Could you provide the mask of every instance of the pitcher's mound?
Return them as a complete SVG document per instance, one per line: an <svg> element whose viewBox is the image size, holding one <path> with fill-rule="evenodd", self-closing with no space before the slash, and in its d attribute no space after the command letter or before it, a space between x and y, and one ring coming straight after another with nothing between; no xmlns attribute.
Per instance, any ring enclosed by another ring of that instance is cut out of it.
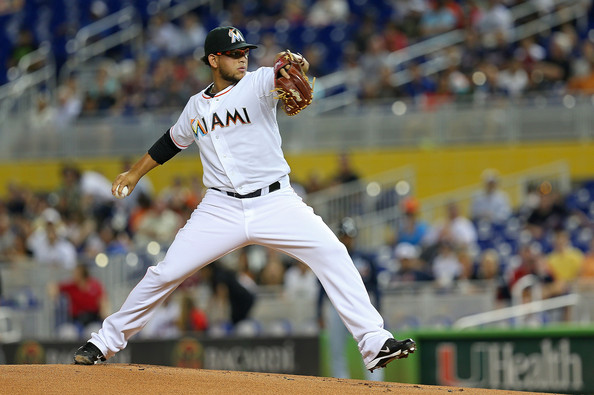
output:
<svg viewBox="0 0 594 395"><path fill-rule="evenodd" d="M391 393L398 394L430 394L439 393L494 394L515 393L511 391L501 391L478 389L467 389L451 387L427 386L386 382L377 382L293 375L241 372L208 370L132 364L114 364L109 363L92 366L70 365L0 365L0 394L69 394L73 393L92 394L223 394L228 395L240 393L249 395L264 394L339 394L343 395Z"/></svg>

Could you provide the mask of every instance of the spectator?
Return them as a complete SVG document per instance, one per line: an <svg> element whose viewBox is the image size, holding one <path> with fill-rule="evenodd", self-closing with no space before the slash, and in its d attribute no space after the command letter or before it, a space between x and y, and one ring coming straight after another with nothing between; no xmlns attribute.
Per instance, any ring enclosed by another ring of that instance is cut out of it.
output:
<svg viewBox="0 0 594 395"><path fill-rule="evenodd" d="M403 31L400 25L394 22L388 22L383 32L383 36L387 51L390 52L394 52L408 47L409 43L408 37L406 35Z"/></svg>
<svg viewBox="0 0 594 395"><path fill-rule="evenodd" d="M446 0L435 0L431 9L423 14L420 22L421 26L420 28L422 37L426 38L445 33L456 28L458 22L456 16L446 4Z"/></svg>
<svg viewBox="0 0 594 395"><path fill-rule="evenodd" d="M286 271L285 270L283 295L288 302L289 316L291 317L292 329L295 333L308 333L317 332L318 328L319 322L312 320L312 309L316 304L320 287L320 283L311 269L303 263L294 259Z"/></svg>
<svg viewBox="0 0 594 395"><path fill-rule="evenodd" d="M94 260L97 254L103 253L109 256L124 255L129 251L129 244L131 244L123 232L121 235L114 231L111 225L107 223L100 226L99 232L91 235L85 246L85 254L88 260Z"/></svg>
<svg viewBox="0 0 594 395"><path fill-rule="evenodd" d="M147 338L174 339L179 337L181 334L180 326L181 316L181 304L177 301L175 292L173 294L166 298L162 304L156 310L147 324L140 333L140 337Z"/></svg>
<svg viewBox="0 0 594 395"><path fill-rule="evenodd" d="M571 67L569 56L572 50L571 43L571 39L566 33L558 32L551 36L546 57L541 61L534 65L533 70L538 75L539 89L553 89L564 90L563 86L566 84L570 77Z"/></svg>
<svg viewBox="0 0 594 395"><path fill-rule="evenodd" d="M82 108L82 99L77 87L77 82L74 77L70 77L65 84L58 87L58 105L56 111L56 117L55 119L57 130L62 131L68 127L77 119L81 112Z"/></svg>
<svg viewBox="0 0 594 395"><path fill-rule="evenodd" d="M353 167L350 155L345 152L341 152L338 157L338 170L336 175L334 176L333 181L334 184L344 184L353 182L358 181L360 177L357 172Z"/></svg>
<svg viewBox="0 0 594 395"><path fill-rule="evenodd" d="M422 100L435 92L437 87L435 82L431 78L424 76L420 65L415 62L410 62L407 70L409 74L409 82L403 85L402 88L403 93L407 96L414 99L416 104L422 104Z"/></svg>
<svg viewBox="0 0 594 395"><path fill-rule="evenodd" d="M192 54L194 51L203 46L207 32L205 28L201 23L197 15L192 12L188 12L181 17L181 23L182 29L179 36L180 41L180 54Z"/></svg>
<svg viewBox="0 0 594 395"><path fill-rule="evenodd" d="M594 239L591 239L588 252L585 254L584 259L581 265L581 269L578 278L578 284L580 289L588 291L594 289Z"/></svg>
<svg viewBox="0 0 594 395"><path fill-rule="evenodd" d="M256 281L256 277L257 277L250 267L249 252L253 246L247 246L239 250L238 265L237 272L238 280L246 289L252 293L257 293L258 289L258 285Z"/></svg>
<svg viewBox="0 0 594 395"><path fill-rule="evenodd" d="M180 28L168 21L164 13L157 13L149 20L147 30L148 34L147 51L151 60L155 61L164 56L177 56L181 54L184 48L185 41L183 37Z"/></svg>
<svg viewBox="0 0 594 395"><path fill-rule="evenodd" d="M261 43L258 47L258 51L253 51L253 56L256 61L256 65L250 65L253 66L257 66L274 64L276 55L283 50L278 44L276 40L275 36L273 32L267 32L262 35ZM318 75L316 72L312 75ZM250 60L252 55L250 52ZM306 56L307 59L310 60L310 58Z"/></svg>
<svg viewBox="0 0 594 395"><path fill-rule="evenodd" d="M359 58L358 63L361 69L362 75L365 76L361 85L362 95L363 99L372 99L377 97L376 91L385 88L381 86L382 82L382 78L386 68L389 68L386 62L387 51L383 37L378 34L374 33L371 37L367 37L367 41L365 43L365 49L363 53Z"/></svg>
<svg viewBox="0 0 594 395"><path fill-rule="evenodd" d="M479 37L476 31L472 29L467 29L465 32L465 40L460 48L461 52L460 57L460 70L467 75L470 75L476 71L477 71L478 67L485 55L485 48L481 45Z"/></svg>
<svg viewBox="0 0 594 395"><path fill-rule="evenodd" d="M287 298L293 301L297 301L306 300L314 298L318 289L318 281L312 270L305 264L299 261L294 261L292 265L284 272L284 293Z"/></svg>
<svg viewBox="0 0 594 395"><path fill-rule="evenodd" d="M81 177L81 173L77 166L73 164L67 163L62 166L61 173L61 184L56 192L58 199L57 210L63 214L70 213L83 213L83 195L80 183Z"/></svg>
<svg viewBox="0 0 594 395"><path fill-rule="evenodd" d="M192 196L194 192L190 190L182 176L176 176L171 179L171 184L163 189L159 194L159 199L167 203L167 205L175 211L180 214L184 211L184 207L188 199L192 199Z"/></svg>
<svg viewBox="0 0 594 395"><path fill-rule="evenodd" d="M240 322L248 318L256 299L256 295L248 290L238 280L237 275L233 270L224 267L220 262L216 261L201 269L200 273L203 279L210 285L212 293L211 301L210 312L218 311L229 311L231 317L224 317L224 321L230 319L231 325L235 326ZM210 318L211 313L207 314Z"/></svg>
<svg viewBox="0 0 594 395"><path fill-rule="evenodd" d="M8 213L2 212L0 210L0 262L4 262L8 261L11 254L13 250L16 236L12 228L12 222L11 218Z"/></svg>
<svg viewBox="0 0 594 395"><path fill-rule="evenodd" d="M546 50L540 45L536 42L534 37L530 36L520 40L519 45L514 52L514 57L521 61L523 67L528 73L532 72L536 64L541 61L546 57Z"/></svg>
<svg viewBox="0 0 594 395"><path fill-rule="evenodd" d="M406 242L419 247L423 246L425 244L427 235L429 234L430 228L427 222L419 219L419 213L420 205L417 199L413 197L407 197L401 201L401 208L404 215L401 217L398 228L397 239L399 243Z"/></svg>
<svg viewBox="0 0 594 395"><path fill-rule="evenodd" d="M471 219L474 221L484 220L490 223L503 224L511 216L511 207L509 201L508 195L503 191L498 188L499 179L498 172L492 169L488 169L483 172L482 177L484 189L476 193L473 197L471 208Z"/></svg>
<svg viewBox="0 0 594 395"><path fill-rule="evenodd" d="M116 77L112 73L112 68L106 64L102 64L99 68L94 79L93 80L88 92L89 98L95 102L98 110L101 111L106 111L111 109L118 100L120 93L120 84Z"/></svg>
<svg viewBox="0 0 594 395"><path fill-rule="evenodd" d="M585 41L582 45L582 57L574 62L574 74L568 82L568 89L570 93L585 94L590 94L594 93L594 44L590 41Z"/></svg>
<svg viewBox="0 0 594 395"><path fill-rule="evenodd" d="M38 49L38 45L35 41L34 35L32 31L28 29L21 29L18 34L17 40L13 46L8 60L7 68L13 67L17 66L20 60L26 55Z"/></svg>
<svg viewBox="0 0 594 395"><path fill-rule="evenodd" d="M392 0L392 6L395 11L395 17L397 21L402 24L403 30L407 36L414 40L416 40L420 35L420 22L422 17L429 9L429 2L425 0Z"/></svg>
<svg viewBox="0 0 594 395"><path fill-rule="evenodd" d="M138 223L134 237L134 243L138 246L145 246L151 241L155 241L159 243L163 246L168 246L173 240L175 236L183 224L180 214L171 209L163 199L157 199L148 212L146 212Z"/></svg>
<svg viewBox="0 0 594 395"><path fill-rule="evenodd" d="M71 279L56 285L50 285L50 294L55 300L59 294L64 296L68 302L69 321L81 329L90 324L99 323L106 317L109 311L109 306L108 299L99 280L91 276L87 266L80 264L74 267Z"/></svg>
<svg viewBox="0 0 594 395"><path fill-rule="evenodd" d="M529 78L527 73L524 69L519 59L514 57L507 62L507 66L500 72L497 82L499 88L511 98L516 98L522 96L529 87Z"/></svg>
<svg viewBox="0 0 594 395"><path fill-rule="evenodd" d="M502 4L501 0L488 0L487 7L478 19L474 28L478 30L481 36L483 44L486 48L504 47L512 36L513 30L513 17L510 11Z"/></svg>
<svg viewBox="0 0 594 395"><path fill-rule="evenodd" d="M208 318L205 312L197 306L192 295L188 292L184 292L181 297L181 310L179 318L179 326L183 334L184 333L190 332L192 333L208 331L209 325Z"/></svg>
<svg viewBox="0 0 594 395"><path fill-rule="evenodd" d="M463 266L454 247L451 243L446 241L439 244L438 252L431 264L433 275L438 286L442 288L449 288L458 280L463 273Z"/></svg>
<svg viewBox="0 0 594 395"><path fill-rule="evenodd" d="M537 243L526 243L519 246L518 254L512 258L516 262L509 266L513 268L509 274L507 282L510 295L513 294L514 287L519 280L525 276L532 275L538 279L543 290L542 295L546 299L554 293L554 279L549 269Z"/></svg>
<svg viewBox="0 0 594 395"><path fill-rule="evenodd" d="M311 7L308 14L306 22L310 25L316 27L322 27L343 22L347 22L349 15L349 3L345 0L317 0Z"/></svg>
<svg viewBox="0 0 594 395"><path fill-rule="evenodd" d="M550 189L550 184L544 184L539 187L539 194L538 205L531 211L526 219L526 227L531 233L533 238L537 240L541 240L551 231L561 229L564 225L569 213L561 196L557 191Z"/></svg>
<svg viewBox="0 0 594 395"><path fill-rule="evenodd" d="M442 242L450 242L457 250L461 250L472 253L475 253L477 249L477 233L474 224L467 218L461 215L459 207L457 202L451 201L446 206L446 219L441 223L434 225L427 236L426 241L427 244L438 244Z"/></svg>
<svg viewBox="0 0 594 395"><path fill-rule="evenodd" d="M571 244L568 232L564 230L557 230L554 234L553 251L546 256L547 264L557 284L559 292L568 292L572 286L576 282L581 271L584 260L584 256L582 252Z"/></svg>
<svg viewBox="0 0 594 395"><path fill-rule="evenodd" d="M399 265L398 269L394 274L390 282L393 285L397 286L401 284L425 281L431 281L434 279L430 271L425 270L421 267L422 263L419 259L419 253L418 248L407 242L401 242L396 246L394 254Z"/></svg>
<svg viewBox="0 0 594 395"><path fill-rule="evenodd" d="M285 268L282 262L280 254L276 251L267 248L266 254L267 258L263 268L262 269L259 274L258 284L268 286L279 286L283 285L284 278L285 272Z"/></svg>
<svg viewBox="0 0 594 395"><path fill-rule="evenodd" d="M58 229L61 225L61 219L59 214L55 209L49 208L42 213L42 224L29 238L27 242L29 247L32 251L34 260L38 263L45 265L50 265L66 269L72 269L76 267L77 261L77 253L73 244L59 234Z"/></svg>
<svg viewBox="0 0 594 395"><path fill-rule="evenodd" d="M504 304L509 302L511 297L508 285L503 273L499 255L495 249L485 249L479 257L477 268L472 278L478 280L482 281L487 283L495 288L495 297L496 301L500 307L504 307Z"/></svg>

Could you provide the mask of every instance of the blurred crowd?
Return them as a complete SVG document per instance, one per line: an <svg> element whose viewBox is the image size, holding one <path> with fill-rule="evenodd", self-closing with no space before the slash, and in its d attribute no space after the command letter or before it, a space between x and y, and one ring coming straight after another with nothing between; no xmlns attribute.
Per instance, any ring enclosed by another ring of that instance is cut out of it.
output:
<svg viewBox="0 0 594 395"><path fill-rule="evenodd" d="M92 62L93 66L61 78L57 101L48 107L49 98L41 95L38 111L54 112L57 123L67 124L74 119L102 114L133 115L147 111L179 109L191 95L208 85L209 73L199 60L203 52L203 41L208 30L218 25L233 24L244 32L248 41L260 46L250 54L250 69L263 65L271 66L274 55L285 48L303 53L310 63L310 75L319 77L338 71L346 72L349 89L355 90L360 100L395 98L410 99L421 108L430 109L445 102L476 100L491 96L520 97L535 92L589 94L594 90L594 56L591 0L579 0L584 16L537 34L515 39L515 27L549 16L577 3L542 0L417 0L399 1L377 0L303 0L287 2L269 0L257 2L224 1L219 11L203 6L172 21L156 9L144 21L142 52L115 50ZM404 62L392 62L389 55L398 52L405 57L409 46L454 30L464 33L464 41ZM19 33L12 33L12 48L6 62L7 68L16 65L19 59L39 46L36 32L22 25ZM438 61L441 71L425 75L424 67ZM529 4L530 12L515 17L512 9Z"/></svg>
<svg viewBox="0 0 594 395"><path fill-rule="evenodd" d="M456 201L444 202L445 215L439 220L428 222L422 219L420 202L413 196L405 196L397 203L401 214L382 247L369 251L358 245L357 213L346 212L335 232L348 249L375 304L381 309L382 293L426 286L440 291L455 290L468 294L494 289L493 299L501 306L567 294L577 289L591 289L594 284L594 242L590 206L591 186L577 188L568 195L563 195L547 181L535 185L519 207L512 207L508 196L499 186L499 174L489 168L483 175L484 188L474 195L466 213ZM119 257L122 265L128 254L133 253L141 259L151 247L164 252L206 192L199 177L175 177L169 186L156 194L149 178L143 178L127 199L118 200L110 195L111 181L96 171L82 171L74 164L63 164L61 184L56 190L37 192L21 185L8 185L8 195L0 201L0 261L3 272L31 264L71 271L73 276L61 284L48 284L48 295L67 306L70 322L80 327L99 322L111 309L104 287L92 274L107 260ZM320 325L324 326L323 306L324 294L314 274L306 266L283 254L256 246L244 248L190 277L159 311L144 335L175 336L184 331L203 331L224 326L229 329L245 321L256 304L259 291L272 287L291 300L311 300L318 297L318 317ZM336 173L326 179L312 178L302 183L293 180L293 186L307 201L308 195L328 187L357 184L361 180L346 154L340 154ZM206 304L196 292L198 284L210 289ZM0 304L11 305L13 296L0 290ZM130 167L130 161L122 160L122 171ZM157 262L147 260L145 268Z"/></svg>

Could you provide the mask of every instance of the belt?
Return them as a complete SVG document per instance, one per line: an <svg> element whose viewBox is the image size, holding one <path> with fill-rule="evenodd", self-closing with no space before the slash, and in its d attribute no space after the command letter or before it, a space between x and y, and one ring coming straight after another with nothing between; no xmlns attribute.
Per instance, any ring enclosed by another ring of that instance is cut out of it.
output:
<svg viewBox="0 0 594 395"><path fill-rule="evenodd" d="M266 187L244 195L239 194L235 192L223 191L217 188L213 187L211 189L221 192L226 193L228 196L237 198L241 199L248 198L252 198L261 196L263 191L267 188ZM280 183L281 182L277 181L268 186L268 192L270 193L280 189Z"/></svg>

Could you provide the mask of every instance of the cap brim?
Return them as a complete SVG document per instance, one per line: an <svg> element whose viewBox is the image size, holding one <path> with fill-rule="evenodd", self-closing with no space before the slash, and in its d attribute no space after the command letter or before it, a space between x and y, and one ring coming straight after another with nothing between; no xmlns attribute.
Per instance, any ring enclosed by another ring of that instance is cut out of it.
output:
<svg viewBox="0 0 594 395"><path fill-rule="evenodd" d="M230 47L224 51L221 52L224 52L237 49L253 49L257 48L257 45L245 43L245 42L243 43L239 43Z"/></svg>
<svg viewBox="0 0 594 395"><path fill-rule="evenodd" d="M219 52L225 52L238 49L254 49L258 47L258 46L253 44L249 44L244 42L245 43L240 43L231 46L226 49L221 51L216 51ZM207 54L204 54L202 58L201 58L203 62L207 63L208 61L208 56L213 53L215 53L216 52L211 52Z"/></svg>

